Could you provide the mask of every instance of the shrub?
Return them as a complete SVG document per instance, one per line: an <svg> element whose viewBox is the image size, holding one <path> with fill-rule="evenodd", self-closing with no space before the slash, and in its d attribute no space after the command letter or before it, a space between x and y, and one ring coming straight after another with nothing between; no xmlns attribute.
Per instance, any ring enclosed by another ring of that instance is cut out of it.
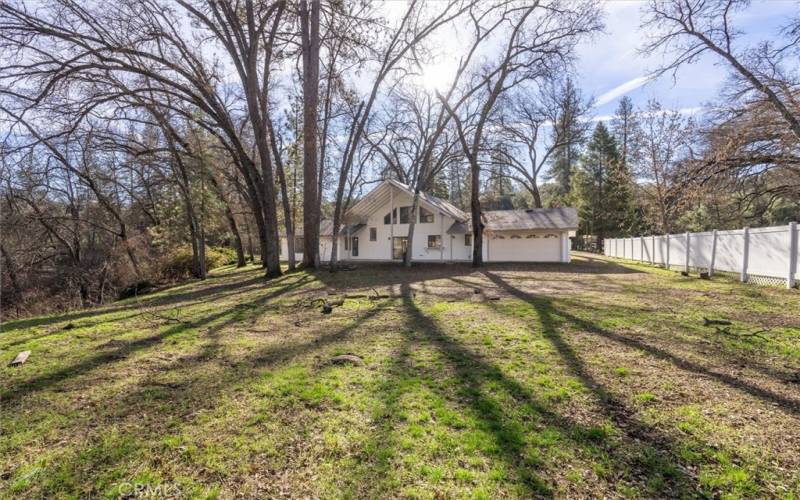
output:
<svg viewBox="0 0 800 500"><path fill-rule="evenodd" d="M155 289L155 285L148 280L143 280L134 283L120 290L117 295L117 299L120 300L149 293Z"/></svg>
<svg viewBox="0 0 800 500"><path fill-rule="evenodd" d="M178 249L168 255L161 265L161 275L166 279L174 280L185 278L192 275L192 252L191 247L187 246ZM205 262L207 271L226 265L236 263L236 253L232 248L206 246Z"/></svg>

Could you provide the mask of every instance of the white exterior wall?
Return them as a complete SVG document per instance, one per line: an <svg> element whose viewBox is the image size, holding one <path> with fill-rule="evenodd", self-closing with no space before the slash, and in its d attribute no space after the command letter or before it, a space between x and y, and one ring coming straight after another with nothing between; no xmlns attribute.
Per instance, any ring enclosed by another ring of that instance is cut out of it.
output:
<svg viewBox="0 0 800 500"><path fill-rule="evenodd" d="M471 259L471 246L464 246L464 235L448 235L446 232L455 221L450 217L442 214L433 207L421 202L421 206L434 213L434 221L430 223L419 223L415 224L412 253L412 260L420 262L429 261L462 261ZM397 237L407 236L409 224L394 224L393 230L391 224L384 224L384 216L390 212L390 202L386 204L372 214L363 228L349 236L357 236L359 245L359 256L353 256L351 248L344 250L344 236L340 237L339 248L340 258L345 260L382 261L390 260L392 256L392 234ZM395 190L393 203L397 211L399 221L399 207L412 205L412 197L406 193ZM441 235L443 249L427 248L428 235ZM370 228L377 228L377 241L369 241Z"/></svg>
<svg viewBox="0 0 800 500"><path fill-rule="evenodd" d="M330 260L332 248L332 238L329 236L320 236L320 259L323 263ZM280 261L288 261L288 243L286 237L281 237L280 241L281 243ZM302 261L303 255L303 251L297 251L302 249L295 248L295 261L298 262Z"/></svg>
<svg viewBox="0 0 800 500"><path fill-rule="evenodd" d="M483 242L483 256L485 262L570 262L569 230L531 230L527 231L505 231L501 233L485 232ZM412 259L417 262L468 262L472 260L472 246L464 244L465 234L450 235L446 232L456 220L421 201L421 206L434 213L433 223L419 223L415 224ZM358 238L359 254L354 256L351 248L345 249L345 235L338 236L338 260L366 261L388 261L392 259L392 237L407 237L409 224L384 224L384 216L390 212L391 202L387 203L371 214L362 228L349 236ZM393 201L399 219L399 208L412 205L413 197L406 192L394 190ZM321 261L329 261L331 253L331 237L321 237L320 242ZM427 248L428 235L442 235L442 248ZM288 251L286 238L281 238L281 259L285 261ZM375 228L377 233L376 241L370 241L370 228ZM302 251L296 254L296 261L302 261ZM545 238L548 234L556 237ZM512 234L520 238L511 238ZM533 234L537 238L529 238Z"/></svg>

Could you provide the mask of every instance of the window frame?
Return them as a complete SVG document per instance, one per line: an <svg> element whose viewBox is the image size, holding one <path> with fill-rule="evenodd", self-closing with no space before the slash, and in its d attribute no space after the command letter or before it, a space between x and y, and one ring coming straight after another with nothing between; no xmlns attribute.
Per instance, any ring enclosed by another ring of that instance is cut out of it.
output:
<svg viewBox="0 0 800 500"><path fill-rule="evenodd" d="M388 225L393 224L391 223L397 224L397 207L394 207L394 209L385 215L383 221L384 219L384 225ZM390 221L390 214L391 216L393 211L394 218L393 216L394 222Z"/></svg>
<svg viewBox="0 0 800 500"><path fill-rule="evenodd" d="M434 212L429 210L422 206L419 206L419 224L428 223L435 223L435 216ZM430 220L423 220L423 212L425 212L425 218Z"/></svg>
<svg viewBox="0 0 800 500"><path fill-rule="evenodd" d="M432 249L439 249L443 248L443 243L442 238L440 234L430 234L428 235L427 236L427 248ZM434 241L438 240L438 245L431 245L431 239L434 238L436 239Z"/></svg>
<svg viewBox="0 0 800 500"><path fill-rule="evenodd" d="M377 228L375 227L370 227L369 230L369 241L377 241Z"/></svg>
<svg viewBox="0 0 800 500"><path fill-rule="evenodd" d="M398 223L401 224L409 224L410 222L411 206L399 206ZM404 220L404 211L405 213L405 223Z"/></svg>
<svg viewBox="0 0 800 500"><path fill-rule="evenodd" d="M472 246L472 234L470 233L465 233L464 236L464 245L467 246Z"/></svg>

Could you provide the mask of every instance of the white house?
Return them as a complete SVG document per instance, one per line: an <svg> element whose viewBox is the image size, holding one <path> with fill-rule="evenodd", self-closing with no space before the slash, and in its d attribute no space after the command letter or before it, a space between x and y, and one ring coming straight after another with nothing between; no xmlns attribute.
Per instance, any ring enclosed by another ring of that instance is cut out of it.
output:
<svg viewBox="0 0 800 500"><path fill-rule="evenodd" d="M482 219L484 226L483 257L486 262L569 262L569 237L574 235L578 225L577 211L573 208L501 210L483 212ZM340 260L355 261L381 261L402 260L404 253L409 250L407 236L414 191L407 185L391 179L382 182L347 211L338 238L338 254ZM421 192L413 240L412 260L419 262L471 262L472 252L471 216L445 200ZM330 260L333 228L332 220L323 220L320 227L320 257L323 262ZM296 252L302 252L302 231L297 232L295 246ZM286 238L284 234L281 238L281 255L284 259L288 251ZM302 253L296 253L296 260L302 260Z"/></svg>

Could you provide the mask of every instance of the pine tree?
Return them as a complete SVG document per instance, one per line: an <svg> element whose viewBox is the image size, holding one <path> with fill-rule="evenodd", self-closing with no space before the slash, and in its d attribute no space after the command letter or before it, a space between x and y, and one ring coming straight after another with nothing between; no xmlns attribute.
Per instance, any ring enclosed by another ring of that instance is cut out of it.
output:
<svg viewBox="0 0 800 500"><path fill-rule="evenodd" d="M597 236L598 240L627 233L630 227L632 214L632 192L631 179L626 167L622 164L616 141L604 124L599 121L573 178L573 197L579 212L581 234Z"/></svg>
<svg viewBox="0 0 800 500"><path fill-rule="evenodd" d="M628 171L632 171L636 168L640 152L639 143L640 124L635 113L632 101L628 96L624 96L620 101L611 124L611 129L618 146L621 164L626 167Z"/></svg>
<svg viewBox="0 0 800 500"><path fill-rule="evenodd" d="M558 110L553 126L553 136L562 146L556 149L553 153L547 179L555 184L555 195L562 200L568 199L572 186L572 176L580 156L580 149L585 139L586 127L583 118L589 107L588 103L584 101L580 91L569 77L561 85L553 91L557 94L555 99Z"/></svg>

